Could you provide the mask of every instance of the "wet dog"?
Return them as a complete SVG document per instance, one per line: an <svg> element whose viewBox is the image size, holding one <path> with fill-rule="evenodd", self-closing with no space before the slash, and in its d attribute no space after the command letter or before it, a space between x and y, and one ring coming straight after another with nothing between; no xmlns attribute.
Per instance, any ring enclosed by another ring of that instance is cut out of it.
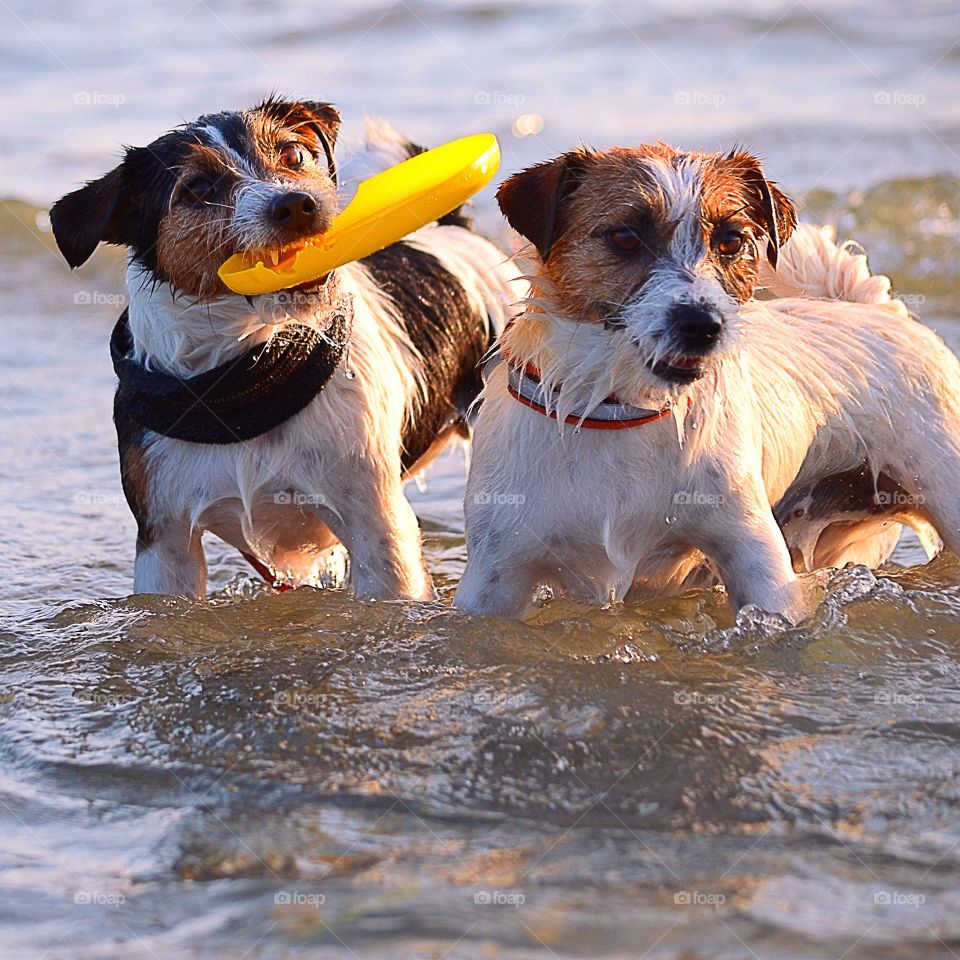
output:
<svg viewBox="0 0 960 960"><path fill-rule="evenodd" d="M203 597L207 579L201 536L207 530L242 551L267 577L283 585L318 581L334 543L347 546L355 592L364 598L429 598L433 589L424 566L417 520L401 489L402 478L427 461L447 440L464 431L464 416L480 388L477 364L502 326L516 294L506 285L517 274L497 248L472 232L459 211L377 254L291 290L250 298L231 295L216 275L219 265L234 252L253 250L274 263L331 224L339 205L334 149L341 118L331 104L271 99L251 110L206 115L142 147L129 149L116 169L56 202L50 215L57 244L72 268L84 263L101 241L128 248L129 309L115 329L111 347L120 382L115 405L123 488L138 525L134 591ZM368 124L368 143L357 163L382 169L420 151L384 124Z"/></svg>
<svg viewBox="0 0 960 960"><path fill-rule="evenodd" d="M679 590L719 577L735 609L750 604L798 619L805 609L796 570L854 562L879 563L892 551L903 522L914 526L931 552L938 534L954 552L960 551L960 364L937 336L910 317L902 303L890 299L887 279L870 276L863 258L812 227L796 228L795 208L748 153L688 154L662 144L601 152L579 150L524 171L504 182L497 197L508 220L535 248L536 274L525 310L502 336L497 361L488 367L466 498L468 562L455 601L468 611L513 616L522 614L539 584L597 603ZM754 294L766 282L781 299L757 300Z"/></svg>

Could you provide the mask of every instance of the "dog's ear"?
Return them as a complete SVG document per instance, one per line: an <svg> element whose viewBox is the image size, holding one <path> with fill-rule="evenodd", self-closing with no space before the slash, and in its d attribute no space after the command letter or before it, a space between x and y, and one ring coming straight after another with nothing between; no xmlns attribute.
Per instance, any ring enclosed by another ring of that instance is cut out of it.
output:
<svg viewBox="0 0 960 960"><path fill-rule="evenodd" d="M562 154L556 159L535 165L513 175L500 185L496 197L501 210L512 227L535 246L542 260L546 261L553 246L563 229L563 206L582 179L584 169L592 155L583 149Z"/></svg>
<svg viewBox="0 0 960 960"><path fill-rule="evenodd" d="M88 183L83 187L64 196L54 204L50 211L51 226L59 249L71 268L76 268L88 260L100 242L127 245L131 242L128 228L132 213L133 201L125 182L124 173L126 160L117 167L99 179Z"/></svg>
<svg viewBox="0 0 960 960"><path fill-rule="evenodd" d="M752 203L752 214L755 221L763 227L768 237L767 256L771 266L776 267L780 248L790 237L797 225L797 216L795 204L773 182L766 179L759 160L751 154L744 152L731 152L723 161L731 170L743 180Z"/></svg>
<svg viewBox="0 0 960 960"><path fill-rule="evenodd" d="M337 139L341 122L339 111L332 104L318 101L295 101L276 98L271 96L257 107L255 112L260 112L286 127L293 129L304 126L310 127L331 150Z"/></svg>
<svg viewBox="0 0 960 960"><path fill-rule="evenodd" d="M332 147L336 142L341 124L341 118L338 110L331 104L325 102L311 101L303 101L295 105L302 108L302 122L306 122L323 131Z"/></svg>
<svg viewBox="0 0 960 960"><path fill-rule="evenodd" d="M331 176L336 182L336 167L334 157L334 150L341 123L339 111L330 103L318 101L291 101L270 96L255 109L286 127L293 129L308 127L314 132L324 151Z"/></svg>

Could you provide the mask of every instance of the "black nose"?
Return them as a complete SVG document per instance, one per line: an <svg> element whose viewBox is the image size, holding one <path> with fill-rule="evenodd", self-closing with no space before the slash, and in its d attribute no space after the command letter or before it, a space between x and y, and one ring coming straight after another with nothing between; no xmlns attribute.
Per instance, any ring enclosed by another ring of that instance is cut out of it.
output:
<svg viewBox="0 0 960 960"><path fill-rule="evenodd" d="M278 196L272 201L271 210L273 219L282 226L294 228L305 228L310 226L314 221L317 210L317 203L313 196L305 192L297 191L286 193Z"/></svg>
<svg viewBox="0 0 960 960"><path fill-rule="evenodd" d="M707 352L713 348L719 340L722 330L722 319L716 311L704 306L692 304L676 304L669 310L669 320L676 335L685 350Z"/></svg>

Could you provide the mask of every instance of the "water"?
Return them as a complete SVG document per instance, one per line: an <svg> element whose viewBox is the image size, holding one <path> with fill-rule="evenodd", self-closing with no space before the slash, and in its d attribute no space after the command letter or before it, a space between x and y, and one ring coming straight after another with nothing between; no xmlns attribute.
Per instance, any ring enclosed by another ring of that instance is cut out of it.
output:
<svg viewBox="0 0 960 960"><path fill-rule="evenodd" d="M620 610L591 611L548 598L528 625L469 618L448 609L463 562L461 456L449 454L411 495L425 524L429 562L443 597L435 605L361 604L341 592L270 594L228 550L210 542L212 601L129 598L134 530L118 484L106 338L123 300L118 256L109 250L72 276L54 250L42 210L64 190L109 168L121 142L144 143L183 117L255 101L272 87L335 100L354 131L363 110L386 115L425 144L486 127L502 137L506 172L586 140L596 145L658 138L713 149L740 139L763 154L770 174L805 200L805 214L860 240L918 314L957 348L960 18L953 3L535 3L451 2L131 5L45 2L0 7L0 74L3 104L0 302L6 335L0 344L0 524L4 533L0 572L0 957L57 960L168 958L582 958L919 960L960 954L960 590L960 563L948 556L918 568L919 548L907 540L879 576L858 569L811 580L818 613L798 630L746 611L737 623L712 591ZM480 224L505 240L488 192L478 202Z"/></svg>

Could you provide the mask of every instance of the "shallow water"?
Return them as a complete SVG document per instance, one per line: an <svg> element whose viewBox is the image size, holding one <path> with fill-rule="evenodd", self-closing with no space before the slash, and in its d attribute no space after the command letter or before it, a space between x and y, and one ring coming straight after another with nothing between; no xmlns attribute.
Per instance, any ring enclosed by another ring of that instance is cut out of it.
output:
<svg viewBox="0 0 960 960"><path fill-rule="evenodd" d="M118 258L106 250L72 276L54 251L42 208L75 182L105 171L121 142L144 142L184 116L252 101L273 86L337 100L353 128L362 109L386 115L426 143L487 126L502 136L507 171L585 139L598 145L657 138L710 148L741 139L763 152L772 176L805 199L805 217L834 222L862 243L918 314L958 349L958 81L960 20L954 5L844 4L423 3L174 5L133 11L115 2L0 7L3 116L0 305L7 334L0 343L0 525L5 539L0 564L0 957L58 960L218 958L714 958L911 960L960 954L960 562L948 556L918 568L919 548L907 541L878 576L857 569L810 580L818 611L803 628L731 615L714 591L603 612L550 602L528 624L506 624L451 612L448 601L463 564L461 455L449 454L411 494L425 525L429 561L444 598L436 604L362 604L335 590L270 594L228 550L209 542L213 596L208 604L125 596L130 587L134 527L120 492L110 414L113 377L105 345L123 299ZM542 116L541 134L518 138L510 127L521 113ZM500 231L488 193L477 202L481 224Z"/></svg>

